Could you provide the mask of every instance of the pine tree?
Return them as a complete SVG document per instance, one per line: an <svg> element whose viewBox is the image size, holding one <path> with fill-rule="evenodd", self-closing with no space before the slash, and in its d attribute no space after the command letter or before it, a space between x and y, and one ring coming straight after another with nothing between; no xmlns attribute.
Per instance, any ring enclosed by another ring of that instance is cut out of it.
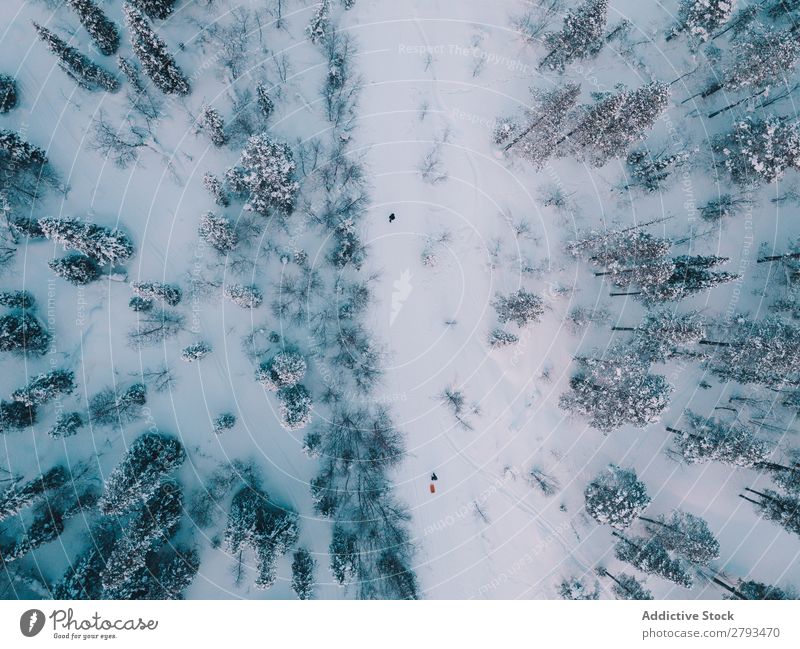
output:
<svg viewBox="0 0 800 649"><path fill-rule="evenodd" d="M627 528L647 507L652 502L647 494L646 487L638 478L634 470L630 469L623 469L615 465L611 465L599 475L585 488L584 495L587 512L600 524L608 524L615 529L620 530Z"/></svg>
<svg viewBox="0 0 800 649"><path fill-rule="evenodd" d="M262 304L263 300L263 293L256 285L226 284L224 288L223 293L224 297L240 307L251 309L256 308Z"/></svg>
<svg viewBox="0 0 800 649"><path fill-rule="evenodd" d="M222 216L218 216L212 212L206 212L201 218L198 232L201 238L221 254L226 254L235 249L238 244L238 235L233 225L228 218Z"/></svg>
<svg viewBox="0 0 800 649"><path fill-rule="evenodd" d="M335 524L333 531L332 540L329 547L330 559L330 567L334 577L340 585L345 585L351 582L356 576L359 556L356 536L349 530L340 524Z"/></svg>
<svg viewBox="0 0 800 649"><path fill-rule="evenodd" d="M504 147L505 151L512 150L533 164L536 169L541 169L549 158L555 154L557 145L563 137L565 125L577 101L580 90L579 84L569 83L550 91L543 93L534 93L535 107L528 113L525 126L518 131Z"/></svg>
<svg viewBox="0 0 800 649"><path fill-rule="evenodd" d="M663 362L681 353L686 346L697 343L706 335L705 322L701 315L694 311L683 314L678 313L671 309L661 309L648 312L641 324L634 328L615 326L611 329L618 331L633 331L633 347L640 355L643 361L650 363Z"/></svg>
<svg viewBox="0 0 800 649"><path fill-rule="evenodd" d="M21 354L33 354L42 355L46 353L49 348L51 336L45 327L31 314L26 310L21 312L8 314L0 317L0 351L8 351Z"/></svg>
<svg viewBox="0 0 800 649"><path fill-rule="evenodd" d="M170 306L175 306L181 302L182 294L180 287L160 282L132 282L130 286L132 291L141 298L161 301Z"/></svg>
<svg viewBox="0 0 800 649"><path fill-rule="evenodd" d="M315 44L323 40L328 37L332 29L329 13L330 13L330 5L329 0L323 0L318 5L306 30L308 36L310 41Z"/></svg>
<svg viewBox="0 0 800 649"><path fill-rule="evenodd" d="M245 194L247 198L246 208L266 216L274 210L290 215L294 208L299 185L295 178L297 168L289 145L271 140L266 134L251 136L240 158L238 166L229 169L226 173L226 180L237 193Z"/></svg>
<svg viewBox="0 0 800 649"><path fill-rule="evenodd" d="M39 226L45 236L59 243L66 249L72 249L91 257L101 265L122 263L134 254L134 248L129 236L117 229L111 229L72 218L60 219L52 217L39 218Z"/></svg>
<svg viewBox="0 0 800 649"><path fill-rule="evenodd" d="M128 304L129 308L135 312L146 313L153 309L154 303L152 299L147 298L143 298L139 296L134 296L130 299Z"/></svg>
<svg viewBox="0 0 800 649"><path fill-rule="evenodd" d="M92 396L89 402L89 422L95 426L112 425L121 426L135 420L142 415L142 408L147 400L146 387L143 383L135 383L120 393L118 387L107 388Z"/></svg>
<svg viewBox="0 0 800 649"><path fill-rule="evenodd" d="M794 324L772 317L757 321L749 321L742 317L737 317L731 325L723 328L728 334L725 340L717 341L702 340L701 344L713 347L713 352L708 354L706 362L714 374L725 380L743 383L757 383L770 386L791 385L800 385L800 328Z"/></svg>
<svg viewBox="0 0 800 649"><path fill-rule="evenodd" d="M158 488L162 478L181 464L185 458L183 447L177 439L162 433L147 432L135 440L122 460L106 480L105 489L99 503L100 511L105 514L123 514L142 500L150 497Z"/></svg>
<svg viewBox="0 0 800 649"><path fill-rule="evenodd" d="M792 28L782 31L771 29L762 30L754 29L749 31L747 37L739 39L736 45L736 59L722 81L714 83L702 93L702 97L707 97L724 88L730 91L751 88L758 90L767 89L773 82L783 83L786 78L792 74L800 54L800 44Z"/></svg>
<svg viewBox="0 0 800 649"><path fill-rule="evenodd" d="M685 570L678 560L671 558L667 550L657 536L648 540L636 537L628 538L616 532L614 534L620 539L614 548L617 559L629 563L646 574L654 574L687 588L691 588L693 581L692 575Z"/></svg>
<svg viewBox="0 0 800 649"><path fill-rule="evenodd" d="M4 401L0 401L0 434L6 434L11 431L16 431L33 426L37 420L37 411L35 406L30 406L17 401L8 402Z"/></svg>
<svg viewBox="0 0 800 649"><path fill-rule="evenodd" d="M351 265L358 271L361 267L366 256L366 249L358 233L356 221L352 218L348 217L339 222L334 228L333 237L334 244L333 248L328 256L328 260L337 268L341 269Z"/></svg>
<svg viewBox="0 0 800 649"><path fill-rule="evenodd" d="M667 430L679 436L677 442L678 450L685 461L691 464L715 461L737 467L752 467L766 460L773 450L772 445L766 441L757 439L750 428L738 422L728 423L718 419L701 417L688 409L685 413L686 426L684 431L668 427Z"/></svg>
<svg viewBox="0 0 800 649"><path fill-rule="evenodd" d="M59 67L79 85L89 90L102 90L113 92L119 89L119 81L110 73L93 62L80 52L66 43L52 32L34 22L34 26L40 38L59 59Z"/></svg>
<svg viewBox="0 0 800 649"><path fill-rule="evenodd" d="M271 98L265 85L261 83L259 83L256 88L257 102L264 119L268 119L274 111L274 103Z"/></svg>
<svg viewBox="0 0 800 649"><path fill-rule="evenodd" d="M34 550L58 538L64 530L63 514L56 507L48 503L38 511L30 524L25 527L25 531L21 538L17 540L8 547L0 547L0 563L9 563L24 556Z"/></svg>
<svg viewBox="0 0 800 649"><path fill-rule="evenodd" d="M708 290L719 284L729 282L739 278L737 275L722 271L714 271L710 269L729 260L723 257L695 255L683 255L672 258L668 266L671 272L663 279L659 276L654 279L647 277L639 283L639 291L632 293L649 303L656 303L683 299L696 293Z"/></svg>
<svg viewBox="0 0 800 649"><path fill-rule="evenodd" d="M527 291L521 289L507 296L496 295L493 305L497 313L498 319L501 323L513 322L521 328L532 322L538 322L544 311L543 302L541 298Z"/></svg>
<svg viewBox="0 0 800 649"><path fill-rule="evenodd" d="M625 156L630 145L644 137L647 131L667 107L669 96L669 85L659 82L653 82L635 90L625 90L612 94L585 108L573 129L561 139L572 152L596 166L601 166L611 158L616 158Z"/></svg>
<svg viewBox="0 0 800 649"><path fill-rule="evenodd" d="M712 148L736 184L747 186L774 182L781 179L787 170L800 168L800 131L796 123L784 117L770 115L763 119L749 116L742 120L735 122L730 132L716 136L712 141Z"/></svg>
<svg viewBox="0 0 800 649"><path fill-rule="evenodd" d="M639 187L650 193L661 190L674 168L687 162L689 156L688 152L670 153L662 151L655 153L646 149L633 150L627 157L626 164L632 181L624 188Z"/></svg>
<svg viewBox="0 0 800 649"><path fill-rule="evenodd" d="M641 517L649 531L656 536L666 549L673 552L688 562L699 565L706 565L719 557L720 544L709 529L707 522L703 519L686 512L675 510L668 519L661 515L656 519Z"/></svg>
<svg viewBox="0 0 800 649"><path fill-rule="evenodd" d="M74 285L80 286L88 284L99 279L102 273L99 265L95 260L81 253L71 253L60 259L55 259L48 262L49 268L57 275Z"/></svg>
<svg viewBox="0 0 800 649"><path fill-rule="evenodd" d="M93 0L66 0L77 14L81 23L88 32L101 53L107 56L112 55L118 50L120 37L116 25L110 21Z"/></svg>
<svg viewBox="0 0 800 649"><path fill-rule="evenodd" d="M215 176L209 172L203 176L203 185L206 189L213 197L217 205L225 207L229 205L229 199L224 189L222 182Z"/></svg>
<svg viewBox="0 0 800 649"><path fill-rule="evenodd" d="M15 79L5 74L0 74L0 114L5 114L15 108L18 102L18 94L17 85Z"/></svg>
<svg viewBox="0 0 800 649"><path fill-rule="evenodd" d="M15 485L0 494L0 522L14 515L43 497L46 492L64 486L70 479L70 473L62 466L58 465L32 480L22 485Z"/></svg>
<svg viewBox="0 0 800 649"><path fill-rule="evenodd" d="M614 583L612 587L612 591L618 599L625 600L653 600L652 592L644 587L635 577L621 572L617 577L611 574L606 570L600 567L598 574L610 578Z"/></svg>
<svg viewBox="0 0 800 649"><path fill-rule="evenodd" d="M746 488L747 491L761 498L759 502L748 497L742 497L754 503L762 516L769 520L777 523L788 532L800 536L800 494L783 494L767 489L762 492Z"/></svg>
<svg viewBox="0 0 800 649"><path fill-rule="evenodd" d="M70 561L69 567L62 578L55 586L53 594L57 599L93 600L102 599L102 573L105 568L107 560L115 546L120 527L119 523L115 518L103 517L92 527L86 550L79 555L77 559Z"/></svg>
<svg viewBox="0 0 800 649"><path fill-rule="evenodd" d="M76 412L60 413L55 423L48 432L50 436L56 439L70 437L77 434L78 430L84 426L84 420L80 413Z"/></svg>
<svg viewBox="0 0 800 649"><path fill-rule="evenodd" d="M105 599L138 599L146 596L149 589L150 574L146 564L149 553L172 536L176 530L183 511L182 492L178 484L170 480L166 480L158 485L154 492L138 507L125 531L107 560L103 576L103 594Z"/></svg>
<svg viewBox="0 0 800 649"><path fill-rule="evenodd" d="M499 328L494 328L489 334L487 342L491 348L498 348L517 343L519 341L519 337L511 333Z"/></svg>
<svg viewBox="0 0 800 649"><path fill-rule="evenodd" d="M191 362L200 360L212 352L212 348L208 343L201 341L184 348L181 353L181 359L186 362Z"/></svg>
<svg viewBox="0 0 800 649"><path fill-rule="evenodd" d="M292 570L292 588L295 592L300 600L313 599L314 577L314 573L316 566L316 561L307 549L303 548L299 548L293 555Z"/></svg>
<svg viewBox="0 0 800 649"><path fill-rule="evenodd" d="M131 40L134 53L141 63L146 74L161 91L167 94L189 95L190 90L190 84L174 60L163 40L158 36L142 13L131 4L125 3L122 8L126 24L131 33Z"/></svg>
<svg viewBox="0 0 800 649"><path fill-rule="evenodd" d="M596 56L602 48L605 42L604 33L607 21L608 0L587 0L577 8L567 13L562 30L557 33L549 33L544 37L550 50L549 54L542 60L540 67L548 67L555 70L563 70L565 66L577 60Z"/></svg>
<svg viewBox="0 0 800 649"><path fill-rule="evenodd" d="M127 0L133 5L152 19L165 19L169 17L173 11L176 0Z"/></svg>
<svg viewBox="0 0 800 649"><path fill-rule="evenodd" d="M74 373L70 370L59 369L38 375L31 379L26 387L13 391L11 398L28 406L36 406L44 404L63 394L71 394L76 387L74 379Z"/></svg>
<svg viewBox="0 0 800 649"><path fill-rule="evenodd" d="M222 117L216 109L204 104L197 119L198 127L205 132L210 138L215 147L221 147L225 145L227 140L224 130L224 122Z"/></svg>
<svg viewBox="0 0 800 649"><path fill-rule="evenodd" d="M672 388L663 376L647 374L647 368L627 359L601 360L583 358L578 359L580 370L570 381L570 391L560 396L559 405L564 410L590 417L589 424L605 433L628 423L641 428L656 422L668 404Z"/></svg>
<svg viewBox="0 0 800 649"><path fill-rule="evenodd" d="M166 600L164 599L174 600L183 599L182 592L191 584L199 569L200 563L199 555L196 550L178 546L170 548L166 555L161 557L153 575L150 585L149 599Z"/></svg>
<svg viewBox="0 0 800 649"><path fill-rule="evenodd" d="M278 557L289 551L296 541L298 536L297 515L292 511L278 507L272 504L265 493L251 487L243 487L233 498L225 536L229 551L233 554L239 554L245 546L252 548L256 552L258 573L256 587L262 589L270 588L275 578L275 563Z"/></svg>
<svg viewBox="0 0 800 649"><path fill-rule="evenodd" d="M307 367L306 360L295 350L284 350L261 363L256 373L256 379L269 390L276 391L282 388L292 386L300 382L305 375Z"/></svg>
<svg viewBox="0 0 800 649"><path fill-rule="evenodd" d="M308 424L310 420L310 414L312 401L307 389L300 383L294 385L280 388L277 393L279 404L279 410L281 418L281 425L288 430L293 430L301 428Z"/></svg>
<svg viewBox="0 0 800 649"><path fill-rule="evenodd" d="M795 595L780 588L755 581L740 581L736 590L736 594L742 599L749 600L783 600L798 599Z"/></svg>
<svg viewBox="0 0 800 649"><path fill-rule="evenodd" d="M6 291L0 292L0 306L2 306L13 309L31 309L35 307L35 298L30 292L23 290L17 290L15 291Z"/></svg>
<svg viewBox="0 0 800 649"><path fill-rule="evenodd" d="M708 41L718 29L730 20L735 4L734 0L682 0L678 12L678 22L666 36L668 41L682 33L687 32L702 43Z"/></svg>
<svg viewBox="0 0 800 649"><path fill-rule="evenodd" d="M588 586L584 580L575 576L569 579L563 580L559 586L559 596L564 600L578 601L595 600L599 600L599 585L596 580L592 587Z"/></svg>

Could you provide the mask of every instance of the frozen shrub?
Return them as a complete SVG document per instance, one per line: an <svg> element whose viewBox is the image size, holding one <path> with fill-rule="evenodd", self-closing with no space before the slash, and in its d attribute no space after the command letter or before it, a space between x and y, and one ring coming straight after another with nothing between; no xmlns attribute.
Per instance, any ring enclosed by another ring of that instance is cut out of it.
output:
<svg viewBox="0 0 800 649"><path fill-rule="evenodd" d="M157 282L131 282L131 290L138 296L145 299L164 301L168 306L175 306L180 303L182 296L182 291L178 286Z"/></svg>
<svg viewBox="0 0 800 649"><path fill-rule="evenodd" d="M237 420L235 415L231 413L222 413L213 420L213 429L216 434L221 434L225 431L233 428Z"/></svg>
<svg viewBox="0 0 800 649"><path fill-rule="evenodd" d="M312 402L311 398L306 388L301 383L287 387L281 388L277 393L282 426L288 430L294 430L304 427L310 420L310 413Z"/></svg>
<svg viewBox="0 0 800 649"><path fill-rule="evenodd" d="M307 367L305 359L296 351L288 350L280 352L271 358L261 363L256 374L256 379L267 388L274 391L297 384L302 380L305 375Z"/></svg>
<svg viewBox="0 0 800 649"><path fill-rule="evenodd" d="M15 390L11 396L13 400L23 403L28 406L42 405L63 394L71 394L75 388L74 373L69 370L61 369L38 375L31 379L26 387Z"/></svg>
<svg viewBox="0 0 800 649"><path fill-rule="evenodd" d="M71 253L63 258L52 260L47 264L55 274L72 284L80 286L88 284L99 279L101 275L101 271L99 266L95 260L81 253Z"/></svg>
<svg viewBox="0 0 800 649"><path fill-rule="evenodd" d="M519 327L523 327L531 322L538 322L540 317L544 312L543 303L540 297L521 289L507 296L497 295L493 304L496 310L498 319L501 323L512 322L516 323Z"/></svg>
<svg viewBox="0 0 800 649"><path fill-rule="evenodd" d="M186 362L194 362L192 361L200 360L211 353L212 349L209 344L201 341L188 346L181 351L181 359Z"/></svg>
<svg viewBox="0 0 800 649"><path fill-rule="evenodd" d="M263 300L263 295L260 289L253 285L229 284L224 287L224 296L238 306L251 309L256 308L262 304Z"/></svg>
<svg viewBox="0 0 800 649"><path fill-rule="evenodd" d="M220 253L225 254L233 250L238 245L238 236L233 225L228 218L222 216L218 216L212 212L206 212L201 218L198 231L201 238Z"/></svg>
<svg viewBox="0 0 800 649"><path fill-rule="evenodd" d="M493 348L498 348L517 343L519 341L519 337L511 333L499 328L495 328L489 333L488 340L488 344Z"/></svg>
<svg viewBox="0 0 800 649"><path fill-rule="evenodd" d="M84 424L84 420L80 413L76 412L60 413L55 423L48 432L50 436L57 439L74 436Z"/></svg>

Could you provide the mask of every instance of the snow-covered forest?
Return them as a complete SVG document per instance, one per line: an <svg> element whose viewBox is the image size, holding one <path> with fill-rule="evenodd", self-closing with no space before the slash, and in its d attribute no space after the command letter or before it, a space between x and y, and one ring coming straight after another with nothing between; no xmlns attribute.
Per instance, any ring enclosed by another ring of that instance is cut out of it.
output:
<svg viewBox="0 0 800 649"><path fill-rule="evenodd" d="M5 0L0 12L0 598L121 599L795 599L800 585L800 228L794 220L800 205L800 0L406 0Z"/></svg>

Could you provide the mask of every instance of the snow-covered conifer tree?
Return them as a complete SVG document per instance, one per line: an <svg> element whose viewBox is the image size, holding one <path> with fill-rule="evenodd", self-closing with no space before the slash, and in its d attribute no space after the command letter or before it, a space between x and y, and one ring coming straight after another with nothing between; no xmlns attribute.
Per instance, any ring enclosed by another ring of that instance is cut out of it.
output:
<svg viewBox="0 0 800 649"><path fill-rule="evenodd" d="M673 552L688 562L699 565L706 565L711 561L719 558L720 546L704 519L686 512L675 510L668 519L662 515L653 520L642 516L641 519L652 534L656 536L666 549Z"/></svg>
<svg viewBox="0 0 800 649"><path fill-rule="evenodd" d="M83 427L84 423L83 418L79 412L71 412L67 413L63 412L58 415L55 423L48 432L51 437L58 439L69 437L77 434L78 430Z"/></svg>
<svg viewBox="0 0 800 649"><path fill-rule="evenodd" d="M261 363L256 373L256 380L270 390L276 391L281 388L293 386L301 381L305 375L307 367L306 361L301 354L293 350L283 350Z"/></svg>
<svg viewBox="0 0 800 649"><path fill-rule="evenodd" d="M318 5L306 30L308 36L310 41L315 44L326 38L329 34L332 28L330 20L330 0L323 0Z"/></svg>
<svg viewBox="0 0 800 649"><path fill-rule="evenodd" d="M146 74L161 91L167 94L187 95L190 91L190 84L176 63L163 40L159 37L143 14L131 4L125 3L122 8L126 24L131 33L131 40L134 53L141 63Z"/></svg>
<svg viewBox="0 0 800 649"><path fill-rule="evenodd" d="M130 258L134 252L133 244L127 234L117 229L110 229L73 218L62 219L51 217L39 218L39 226L45 236L59 243L66 249L72 249L91 257L101 265L121 263Z"/></svg>
<svg viewBox="0 0 800 649"><path fill-rule="evenodd" d="M498 294L495 298L493 305L497 313L498 319L501 323L513 322L521 328L532 322L538 322L544 311L543 302L541 298L523 289L519 290L506 296Z"/></svg>
<svg viewBox="0 0 800 649"><path fill-rule="evenodd" d="M263 300L263 294L259 288L254 285L226 284L223 291L224 296L235 304L241 307L251 309L256 308L262 304Z"/></svg>
<svg viewBox="0 0 800 649"><path fill-rule="evenodd" d="M153 19L166 19L173 11L176 0L128 0L133 5L143 12L149 17Z"/></svg>
<svg viewBox="0 0 800 649"><path fill-rule="evenodd" d="M728 22L732 15L735 5L735 0L681 0L677 22L668 34L666 40L670 40L680 34L685 32L702 42L708 41L718 29Z"/></svg>
<svg viewBox="0 0 800 649"><path fill-rule="evenodd" d="M18 313L12 313L0 316L0 351L8 351L23 354L35 354L42 355L47 352L51 340L51 336L46 327L32 314L26 310Z"/></svg>
<svg viewBox="0 0 800 649"><path fill-rule="evenodd" d="M47 46L49 50L59 58L59 67L80 86L90 90L102 90L113 92L119 89L119 82L111 73L94 63L90 59L47 29L34 22L34 26L40 38Z"/></svg>
<svg viewBox="0 0 800 649"><path fill-rule="evenodd" d="M5 74L0 74L0 114L8 113L11 110L18 104L18 96L17 85L15 79Z"/></svg>
<svg viewBox="0 0 800 649"><path fill-rule="evenodd" d="M198 232L203 240L223 255L235 249L238 243L238 235L233 225L227 217L219 216L212 212L207 212L201 217Z"/></svg>
<svg viewBox="0 0 800 649"><path fill-rule="evenodd" d="M175 306L180 303L182 296L182 292L179 286L158 282L132 282L130 286L133 292L141 298L161 301L170 306Z"/></svg>
<svg viewBox="0 0 800 649"><path fill-rule="evenodd" d="M181 353L181 359L186 362L191 362L200 360L212 352L212 348L208 343L201 341L184 348Z"/></svg>
<svg viewBox="0 0 800 649"><path fill-rule="evenodd" d="M76 387L74 373L70 370L58 369L33 377L25 387L15 390L11 396L13 400L21 402L28 406L35 406L42 405L61 395L71 394Z"/></svg>
<svg viewBox="0 0 800 649"><path fill-rule="evenodd" d="M631 537L626 537L618 533L614 533L621 539L615 546L615 554L618 559L628 563L647 574L654 574L687 588L691 588L693 581L692 575L681 565L680 561L672 558L657 536L650 539Z"/></svg>
<svg viewBox="0 0 800 649"><path fill-rule="evenodd" d="M93 259L81 253L71 253L62 258L52 260L47 264L55 274L74 285L86 285L100 278L101 274L101 270L97 262Z"/></svg>
<svg viewBox="0 0 800 649"><path fill-rule="evenodd" d="M557 70L563 70L568 64L578 60L596 56L602 48L605 42L604 33L607 21L608 0L585 0L579 7L567 13L561 32L546 34L545 39L550 51L539 66Z"/></svg>
<svg viewBox="0 0 800 649"><path fill-rule="evenodd" d="M312 400L307 389L300 383L294 385L282 388L278 390L277 395L279 402L279 408L281 420L281 425L288 430L294 430L304 427L310 421L311 413Z"/></svg>
<svg viewBox="0 0 800 649"><path fill-rule="evenodd" d="M213 174L209 172L203 175L203 185L212 196L216 204L224 207L229 205L229 199L225 191L222 181Z"/></svg>
<svg viewBox="0 0 800 649"><path fill-rule="evenodd" d="M314 573L316 566L316 561L307 549L303 548L299 548L293 555L292 570L292 588L300 600L313 599L314 577Z"/></svg>
<svg viewBox="0 0 800 649"><path fill-rule="evenodd" d="M615 529L621 530L629 526L647 507L651 501L647 493L646 486L638 479L634 469L623 469L615 465L611 465L588 484L584 492L585 502L587 511L599 524L608 524Z"/></svg>
<svg viewBox="0 0 800 649"><path fill-rule="evenodd" d="M106 480L104 492L99 502L99 509L105 514L122 514L143 500L149 498L159 486L163 477L181 464L185 458L185 452L180 442L175 438L162 433L148 432L135 439L123 459Z"/></svg>
<svg viewBox="0 0 800 649"><path fill-rule="evenodd" d="M226 180L234 191L245 195L247 199L246 208L267 216L274 210L290 215L294 208L299 185L295 178L296 167L291 150L287 144L274 141L265 134L252 136L248 141L237 166L229 169L226 173Z"/></svg>
<svg viewBox="0 0 800 649"><path fill-rule="evenodd" d="M214 145L218 147L224 146L227 140L224 130L224 122L220 112L208 105L204 104L197 119L198 127L208 135Z"/></svg>
<svg viewBox="0 0 800 649"><path fill-rule="evenodd" d="M67 0L67 2L77 14L81 23L88 32L100 52L107 56L114 54L118 50L120 37L116 26L103 12L94 0Z"/></svg>

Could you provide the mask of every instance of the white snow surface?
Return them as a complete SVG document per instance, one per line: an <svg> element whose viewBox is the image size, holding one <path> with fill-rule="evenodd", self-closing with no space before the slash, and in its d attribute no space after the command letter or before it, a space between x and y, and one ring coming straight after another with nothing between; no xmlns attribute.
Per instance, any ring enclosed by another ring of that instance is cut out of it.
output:
<svg viewBox="0 0 800 649"><path fill-rule="evenodd" d="M678 304L721 315L732 309L756 316L764 312L762 293L769 269L754 265L759 242L780 253L799 232L792 207L769 202L793 177L754 192L754 211L712 226L698 220L696 208L726 189L711 178L708 137L728 125L728 118L705 119L710 107L724 106L730 98L679 105L703 84L699 74L674 84L669 110L649 136L651 143L677 139L696 151L692 173L654 194L624 191L625 161L613 161L599 169L563 158L537 173L526 162L499 153L490 136L497 116L519 114L530 101L529 87L551 88L561 77L536 69L545 47L523 41L509 21L525 9L522 0L410 0L395 2L359 0L340 20L359 48L354 64L363 81L357 124L348 152L364 158L371 200L361 234L370 248L363 275L379 272L365 325L385 349L383 380L369 398L388 405L407 442L407 455L392 476L397 496L408 506L421 596L428 599L555 598L562 579L583 575L592 583L597 566L642 577L657 598L720 599L723 590L700 578L690 591L622 564L614 558L611 528L600 526L583 511L583 488L610 462L635 469L651 495L650 516L680 508L705 518L722 545L713 567L725 575L785 586L800 584L800 540L762 518L738 494L770 483L756 472L713 464L686 466L665 453L672 441L663 424L674 424L685 407L709 414L732 394L759 390L721 384L708 375L710 390L697 388L704 372L694 363L655 366L674 386L670 409L645 431L628 427L605 435L558 408L558 397L567 389L575 353L602 349L612 342L610 324L636 325L645 311L629 297L608 298L609 286L585 263L565 255L562 244L582 230L672 216L649 231L678 238L711 231L676 250L731 257L725 269L744 274L742 279ZM68 8L53 10L42 2L9 0L0 4L2 71L17 77L22 103L0 121L43 148L69 188L65 196L51 192L32 216L81 216L106 226L124 225L138 249L127 267L128 279L182 284L187 330L157 347L136 351L125 340L137 316L126 305L132 294L127 283L105 280L78 289L51 274L46 263L62 251L47 241L22 247L1 288L30 290L55 335L55 353L27 360L4 355L0 391L5 396L38 373L61 366L74 368L79 391L63 400L65 409L84 409L89 397L107 385L130 385L142 370L167 361L178 379L173 391L148 394L149 417L120 430L83 428L76 437L54 440L46 435L55 413L47 408L34 428L0 437L0 467L29 479L55 464L87 462L107 476L132 441L152 424L181 438L189 456L178 475L189 499L214 470L235 460L254 461L271 496L301 513L301 542L317 557L317 598L352 597L330 575L327 556L332 522L314 514L308 485L318 466L301 451L304 430L286 431L279 424L277 399L254 380L255 367L242 351L242 337L261 325L304 342L307 333L277 321L268 308L283 265L273 255L255 276L229 280L257 284L265 293L264 305L250 311L218 297L194 304L187 290L186 273L213 259L213 249L198 247L197 224L207 209L236 218L241 206L218 208L200 183L207 170L220 175L238 159L239 147L216 149L192 122L204 101L230 116L230 89L215 67L214 52L195 45L201 26L231 18L229 2L187 2L157 29L176 52L178 63L191 78L191 96L166 100L166 117L156 128L158 143L130 169L120 169L89 147L89 124L102 110L120 120L127 110L124 90L112 96L79 90L35 37L31 19L60 32L75 30L74 43L89 52L89 38ZM264 77L280 89L270 133L290 143L326 132L318 92L325 71L322 57L303 32L315 5L291 0L285 4L286 28L253 24L247 84ZM609 24L630 19L645 64L636 67L611 42L597 59L569 67L565 76L582 84L581 101L620 82L635 88L652 79L670 81L705 61L689 52L684 39L663 42L677 5L611 0ZM220 504L212 527L189 530L203 560L187 598L290 598L290 554L279 562L277 583L265 592L254 588L254 557L245 562L250 575L235 583L234 562L221 543L229 499ZM518 332L520 343L490 351L485 339L497 322L490 300L523 287L545 298L543 320ZM87 523L72 519L63 535L25 560L47 580L57 580L80 549ZM438 396L447 385L459 388L468 397L470 430L458 424ZM575 332L566 319L576 305L607 307L610 321ZM198 340L209 342L214 352L194 364L180 363L180 350ZM558 480L558 493L545 497L526 477L534 467ZM541 191L555 184L571 197L568 210L542 206ZM313 263L324 264L318 231L299 236ZM435 150L444 178L426 182L419 165ZM216 436L211 421L222 412L236 413L236 427ZM436 265L423 265L421 252L445 231L450 239L435 246ZM322 388L321 370L310 362L306 383L313 396ZM796 433L764 432L783 449L797 444ZM292 63L286 83L279 80L274 59L285 54ZM121 1L102 5L121 29ZM600 579L601 597L612 598L609 581ZM93 53L93 60L113 70L114 61ZM525 221L530 230L517 236L513 224ZM429 489L431 471L438 475L435 495ZM267 228L264 237L286 235Z"/></svg>

